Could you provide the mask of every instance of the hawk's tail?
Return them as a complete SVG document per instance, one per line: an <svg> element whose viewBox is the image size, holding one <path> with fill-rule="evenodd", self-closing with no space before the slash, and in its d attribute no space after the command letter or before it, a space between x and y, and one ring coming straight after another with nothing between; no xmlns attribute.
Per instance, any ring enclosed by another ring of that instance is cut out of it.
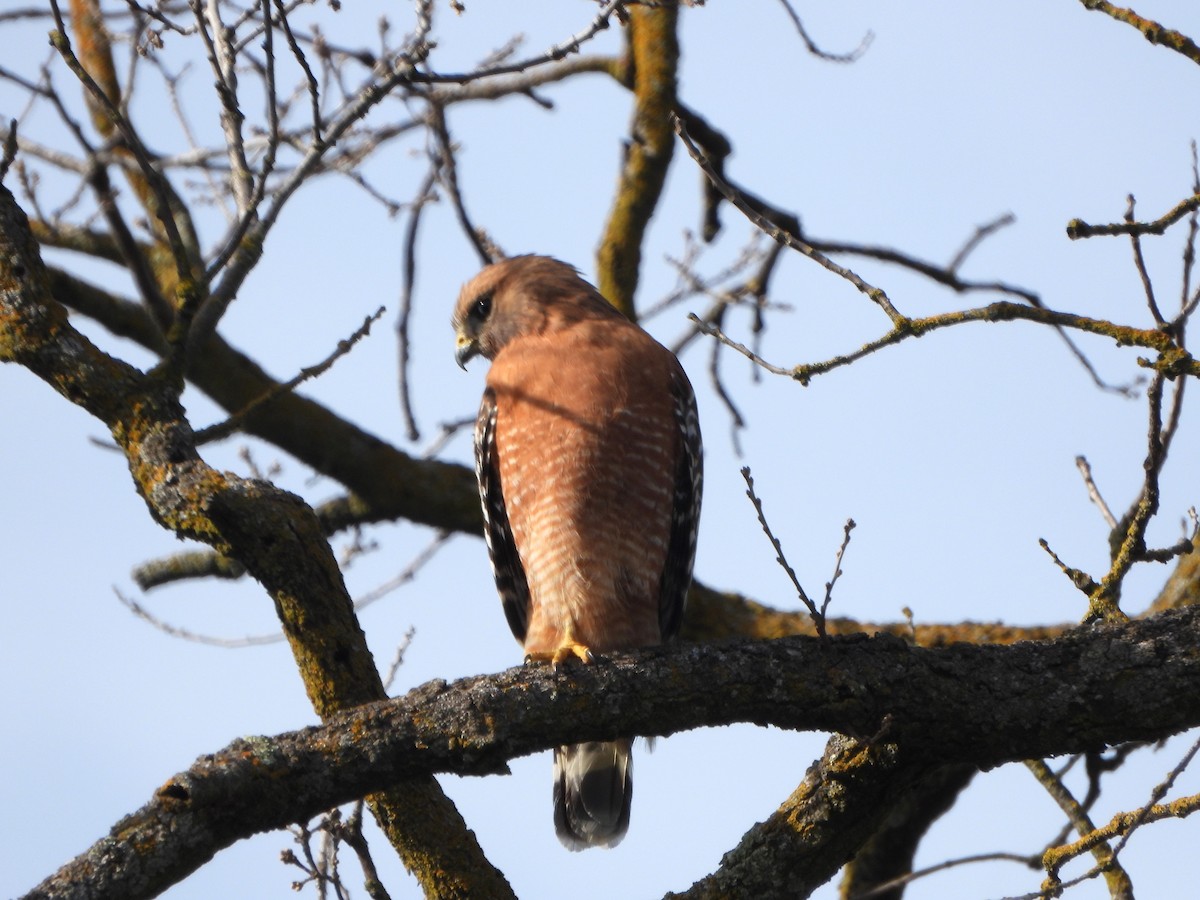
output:
<svg viewBox="0 0 1200 900"><path fill-rule="evenodd" d="M593 846L613 847L621 841L628 829L632 788L631 741L627 739L614 742L591 742L557 747L554 751L554 822L559 839L567 848L576 851Z"/></svg>

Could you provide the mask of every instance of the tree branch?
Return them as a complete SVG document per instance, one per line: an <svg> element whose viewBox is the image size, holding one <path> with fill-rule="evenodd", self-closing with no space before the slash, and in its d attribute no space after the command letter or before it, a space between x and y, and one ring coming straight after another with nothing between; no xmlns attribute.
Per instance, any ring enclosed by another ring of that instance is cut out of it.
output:
<svg viewBox="0 0 1200 900"><path fill-rule="evenodd" d="M974 766L958 764L935 768L926 772L907 792L893 792L895 800L889 804L887 816L845 867L839 893L842 898L870 897L874 900L901 900L905 883L893 884L913 872L913 863L920 844L930 827L956 803L960 794L972 780L977 771Z"/></svg>
<svg viewBox="0 0 1200 900"><path fill-rule="evenodd" d="M634 296L638 282L643 236L660 198L674 147L671 120L675 102L679 49L677 31L678 9L673 1L657 7L632 6L629 10L628 41L629 82L634 95L634 120L614 201L597 254L597 288L613 305L631 319L636 317Z"/></svg>
<svg viewBox="0 0 1200 900"><path fill-rule="evenodd" d="M789 896L798 879L828 878L872 831L869 822L854 843L814 812L813 790L831 810L869 796L844 789L848 779L865 778L879 814L930 765L961 764L989 767L1013 760L1078 752L1131 740L1154 739L1200 724L1200 609L1168 612L1142 622L1077 630L1056 640L981 647L960 644L930 651L888 636L741 642L718 646L679 645L649 649L567 669L523 665L492 675L429 683L396 700L374 703L333 716L324 725L275 736L241 739L168 780L142 809L117 823L110 834L28 894L28 898L143 897L183 877L224 846L258 831L279 827L392 784L436 772L478 775L505 772L508 760L562 744L631 734L667 735L688 729L745 722L794 730L834 730L875 737L836 740L793 797L771 820L753 829L698 896L711 896L734 875L775 870L761 864L803 846L806 854L763 896ZM846 821L861 820L860 810L844 809ZM874 775L881 767L892 774L885 780Z"/></svg>
<svg viewBox="0 0 1200 900"><path fill-rule="evenodd" d="M1087 9L1104 13L1139 30L1150 43L1167 47L1183 55L1195 63L1200 64L1200 47L1186 35L1172 29L1165 28L1156 21L1142 17L1131 9L1115 6L1105 0L1079 0Z"/></svg>
<svg viewBox="0 0 1200 900"><path fill-rule="evenodd" d="M148 375L102 352L69 324L66 310L49 295L49 280L24 214L9 191L0 184L0 361L20 363L72 402L104 422L125 454L136 486L156 522L181 537L196 539L237 560L262 584L273 601L313 708L322 718L386 695L336 562L314 513L301 499L266 482L244 479L212 469L198 454L194 436L178 398L180 388L169 369L160 368ZM372 810L406 863L432 897L511 896L511 887L488 861L459 814L434 780L425 776L370 798ZM188 856L197 866L208 857Z"/></svg>
<svg viewBox="0 0 1200 900"><path fill-rule="evenodd" d="M353 521L369 521L400 518L442 529L481 534L482 525L473 470L460 464L413 458L302 394L280 391L280 383L246 355L226 342L216 333L194 349L188 360L187 378L232 415L269 394L273 399L251 411L239 425L244 433L266 440L323 474L345 485L352 493ZM132 339L154 352L165 346L144 311L135 304L58 271L49 270L55 299L93 318L116 335Z"/></svg>

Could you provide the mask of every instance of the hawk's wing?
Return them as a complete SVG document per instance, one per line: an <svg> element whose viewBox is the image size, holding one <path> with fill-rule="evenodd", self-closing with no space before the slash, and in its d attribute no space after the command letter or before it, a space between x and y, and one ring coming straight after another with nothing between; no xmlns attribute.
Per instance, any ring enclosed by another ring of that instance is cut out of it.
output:
<svg viewBox="0 0 1200 900"><path fill-rule="evenodd" d="M691 578L696 546L703 480L702 447L695 396L690 384L680 370L672 385L675 418L680 434L680 450L674 474L673 510L666 562L662 576L659 605L659 621L663 642L673 638L679 631Z"/></svg>
<svg viewBox="0 0 1200 900"><path fill-rule="evenodd" d="M476 423L475 436L476 472L484 519L484 532L496 584L510 628L518 641L524 644L528 623L530 595L526 575L513 538L503 494L495 443L496 407L494 392L489 388L484 394Z"/></svg>

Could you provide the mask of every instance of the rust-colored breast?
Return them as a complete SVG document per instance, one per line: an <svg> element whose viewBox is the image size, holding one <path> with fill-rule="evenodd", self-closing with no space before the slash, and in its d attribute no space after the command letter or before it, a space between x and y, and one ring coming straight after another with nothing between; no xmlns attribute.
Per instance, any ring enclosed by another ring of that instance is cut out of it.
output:
<svg viewBox="0 0 1200 900"><path fill-rule="evenodd" d="M681 442L671 386L680 373L673 355L631 324L611 319L579 322L553 333L514 340L495 360L487 378L496 402L495 447L507 516L529 586L530 604L525 652L549 652L571 639L600 651L659 643L659 596L671 532L676 468Z"/></svg>

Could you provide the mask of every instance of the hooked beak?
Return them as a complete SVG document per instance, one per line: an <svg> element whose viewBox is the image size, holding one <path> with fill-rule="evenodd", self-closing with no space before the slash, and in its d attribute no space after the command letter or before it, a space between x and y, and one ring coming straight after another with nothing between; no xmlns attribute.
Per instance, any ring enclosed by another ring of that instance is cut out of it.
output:
<svg viewBox="0 0 1200 900"><path fill-rule="evenodd" d="M466 370L466 363L481 352L477 342L460 332L456 337L456 343L455 358L460 368Z"/></svg>

